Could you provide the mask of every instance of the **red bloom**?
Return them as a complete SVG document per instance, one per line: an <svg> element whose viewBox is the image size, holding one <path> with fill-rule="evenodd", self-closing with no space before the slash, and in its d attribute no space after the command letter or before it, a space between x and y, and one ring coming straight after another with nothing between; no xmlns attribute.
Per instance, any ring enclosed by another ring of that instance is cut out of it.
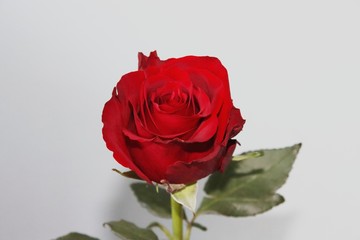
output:
<svg viewBox="0 0 360 240"><path fill-rule="evenodd" d="M230 161L237 142L231 138L241 131L245 121L241 116L239 109L234 107L231 99L227 71L218 59L213 57L206 57L188 56L180 58L173 58L163 61L158 58L156 51L150 53L148 57L139 52L139 70L127 74L122 77L113 91L112 97L105 105L102 117L103 125L103 137L108 147L113 153L115 160L124 166L131 169L141 178L149 182L160 182L164 180L170 183L191 183L212 173L217 170L223 170Z"/></svg>

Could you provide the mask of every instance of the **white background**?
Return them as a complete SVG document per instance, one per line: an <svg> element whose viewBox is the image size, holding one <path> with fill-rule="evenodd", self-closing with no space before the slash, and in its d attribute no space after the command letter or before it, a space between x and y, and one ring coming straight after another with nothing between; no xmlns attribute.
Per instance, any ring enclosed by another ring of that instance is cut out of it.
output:
<svg viewBox="0 0 360 240"><path fill-rule="evenodd" d="M284 204L263 215L241 219L209 216L198 219L210 229L205 233L194 230L192 239L291 240L317 239L348 240L359 240L360 196L360 160L358 156L360 115L359 110L360 50L360 2L355 0L249 1L140 0L136 1L108 0L101 1L81 0L68 1L36 0L30 1L0 0L0 239L23 240L42 240L53 239L72 231L78 231L104 239L116 239L109 230L101 226L104 222L124 218L144 227L154 218L138 205L128 186L129 182L111 171L117 164L103 142L101 132L101 114L104 103L110 98L112 89L122 75L137 68L137 51L147 53L156 49L162 59L187 55L216 55L228 69L234 102L248 122L237 138L242 145L237 152L262 148L284 147L301 141L303 145L287 184L279 191L287 198Z"/></svg>

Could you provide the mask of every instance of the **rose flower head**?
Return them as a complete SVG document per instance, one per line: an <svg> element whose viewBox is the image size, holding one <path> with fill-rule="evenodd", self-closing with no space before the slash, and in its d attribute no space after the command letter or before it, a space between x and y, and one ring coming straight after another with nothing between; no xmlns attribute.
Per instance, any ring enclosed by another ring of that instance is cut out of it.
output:
<svg viewBox="0 0 360 240"><path fill-rule="evenodd" d="M103 125L103 137L109 150L113 152L114 159L123 166L132 170L141 178L149 182L179 184L187 184L192 183L218 170L223 171L231 160L237 142L232 138L241 131L245 122L241 115L240 110L234 107L231 98L227 71L217 58L205 56L189 56L160 60L155 50L148 57L139 52L138 57L139 61L138 70L123 75L113 91L111 99L105 104L102 117Z"/></svg>

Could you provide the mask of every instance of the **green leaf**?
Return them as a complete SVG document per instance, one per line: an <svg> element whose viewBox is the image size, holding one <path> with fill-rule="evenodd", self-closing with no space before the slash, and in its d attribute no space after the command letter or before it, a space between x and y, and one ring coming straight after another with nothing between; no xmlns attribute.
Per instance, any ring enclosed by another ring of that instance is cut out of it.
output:
<svg viewBox="0 0 360 240"><path fill-rule="evenodd" d="M171 194L174 200L185 207L186 207L194 213L195 213L196 205L197 194L198 184L196 183L189 185L182 189L178 191Z"/></svg>
<svg viewBox="0 0 360 240"><path fill-rule="evenodd" d="M153 223L149 224L147 228L150 228L148 229L156 227L160 229L167 237L168 239L172 239L173 237L170 231L163 225L157 222L151 222Z"/></svg>
<svg viewBox="0 0 360 240"><path fill-rule="evenodd" d="M121 221L114 221L107 223L103 224L108 225L113 232L119 237L124 240L158 240L158 238L154 232L150 229L144 228L140 228L134 224L130 222L123 220L119 220Z"/></svg>
<svg viewBox="0 0 360 240"><path fill-rule="evenodd" d="M98 238L94 238L86 235L74 232L70 233L64 236L58 238L55 240L99 240Z"/></svg>
<svg viewBox="0 0 360 240"><path fill-rule="evenodd" d="M293 145L295 146L279 149L255 151L257 152L263 152L263 156L240 161L232 161L224 173L215 173L209 177L204 189L208 196L203 199L197 214L214 213L229 216L252 216L264 212L281 203L284 202L284 198L276 193L276 190L284 184L292 167L294 161L302 144Z"/></svg>
<svg viewBox="0 0 360 240"><path fill-rule="evenodd" d="M284 202L284 198L278 194L273 194L275 195L268 196L261 198L227 198L221 199L214 201L214 199L206 197L203 199L202 206L203 208L198 211L204 213L209 213L220 214L226 216L239 217L252 216L257 214L262 213Z"/></svg>
<svg viewBox="0 0 360 240"><path fill-rule="evenodd" d="M156 189L154 186L146 183L132 183L131 187L137 199L141 204L143 206L153 214L158 216L161 217L167 218L171 218L170 195L170 194L166 192L167 191L161 188Z"/></svg>
<svg viewBox="0 0 360 240"><path fill-rule="evenodd" d="M264 155L264 152L262 151L254 151L252 152L248 152L233 156L232 159L232 161L240 161L248 159L260 157Z"/></svg>
<svg viewBox="0 0 360 240"><path fill-rule="evenodd" d="M123 176L123 177L139 180L144 180L140 178L134 171L130 171L122 172L120 170L113 168L112 170L117 173Z"/></svg>
<svg viewBox="0 0 360 240"><path fill-rule="evenodd" d="M207 227L206 227L199 223L195 222L191 224L193 225L192 226L197 228L203 231L207 231Z"/></svg>

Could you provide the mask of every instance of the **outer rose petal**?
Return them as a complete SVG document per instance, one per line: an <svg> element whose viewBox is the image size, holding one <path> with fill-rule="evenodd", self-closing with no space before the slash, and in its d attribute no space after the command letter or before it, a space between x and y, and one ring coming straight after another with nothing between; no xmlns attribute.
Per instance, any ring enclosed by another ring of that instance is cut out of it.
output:
<svg viewBox="0 0 360 240"><path fill-rule="evenodd" d="M162 180L166 178L165 173L168 167L179 159L184 159L188 155L182 148L180 144L176 142L167 144L148 141L149 142L144 141L140 142L131 140L127 140L127 145L131 156L136 165L140 167L141 169L151 180L159 183Z"/></svg>
<svg viewBox="0 0 360 240"><path fill-rule="evenodd" d="M121 107L121 104L116 96L115 88L113 92L113 97L105 104L103 112L102 119L104 125L103 130L103 137L109 150L113 151L113 155L116 160L122 165L131 169L136 172L139 177L149 182L150 180L134 163L129 157L126 145L125 140L121 132L124 122L129 115L125 109Z"/></svg>
<svg viewBox="0 0 360 240"><path fill-rule="evenodd" d="M187 56L185 57L179 58L175 59L175 58L164 61L165 66L163 67L172 67L172 65L181 66L181 65L185 65L190 67L194 69L205 70L207 70L220 79L224 80L225 88L227 88L224 90L229 90L229 85L228 81L226 81L228 78L227 70L226 69L222 64L219 59L218 59L214 57L209 57Z"/></svg>
<svg viewBox="0 0 360 240"><path fill-rule="evenodd" d="M237 144L236 140L230 140L227 145L227 151L224 156L220 161L219 171L223 172L227 167L231 161L232 160L232 156Z"/></svg>
<svg viewBox="0 0 360 240"><path fill-rule="evenodd" d="M236 146L236 141L230 141L227 147L215 147L214 151L210 154L202 159L195 160L189 163L179 161L169 167L166 173L166 179L171 183L183 183L185 184L194 182L209 175L210 174L218 170L223 170L227 166L231 159Z"/></svg>
<svg viewBox="0 0 360 240"><path fill-rule="evenodd" d="M149 66L154 65L152 66L160 64L161 62L160 58L157 55L157 53L158 52L154 51L150 53L149 57L145 56L142 52L138 53L138 69L141 70L145 69Z"/></svg>
<svg viewBox="0 0 360 240"><path fill-rule="evenodd" d="M224 141L226 141L237 135L242 129L246 121L246 120L242 118L240 111L240 110L234 107L233 106L231 110L229 122L227 126L227 132L225 136Z"/></svg>

